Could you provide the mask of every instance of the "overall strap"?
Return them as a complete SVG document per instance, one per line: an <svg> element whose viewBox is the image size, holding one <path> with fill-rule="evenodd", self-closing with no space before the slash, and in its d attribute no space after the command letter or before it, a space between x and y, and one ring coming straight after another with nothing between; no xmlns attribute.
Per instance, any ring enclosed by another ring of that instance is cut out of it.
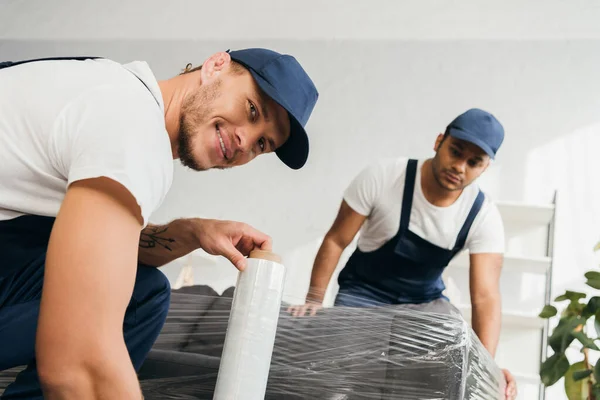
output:
<svg viewBox="0 0 600 400"><path fill-rule="evenodd" d="M483 204L485 197L484 193L480 190L471 209L464 224L459 233L454 250L459 250L463 248L465 244L467 237L471 227Z"/></svg>
<svg viewBox="0 0 600 400"><path fill-rule="evenodd" d="M410 216L412 207L412 203L414 191L418 160L410 159L407 165L401 212L400 232L405 232L408 228L410 220Z"/></svg>
<svg viewBox="0 0 600 400"><path fill-rule="evenodd" d="M45 58L31 59L18 61L12 62L14 61L8 61L0 62L0 69L11 67L32 62L43 61L49 61L72 60L77 60L81 61L89 59L97 59L101 57L75 56L77 57L55 57Z"/></svg>

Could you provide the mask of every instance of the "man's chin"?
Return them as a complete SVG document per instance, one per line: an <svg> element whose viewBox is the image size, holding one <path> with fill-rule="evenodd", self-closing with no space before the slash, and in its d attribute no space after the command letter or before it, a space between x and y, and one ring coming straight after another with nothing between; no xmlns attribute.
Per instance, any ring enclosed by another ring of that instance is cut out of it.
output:
<svg viewBox="0 0 600 400"><path fill-rule="evenodd" d="M446 189L449 191L460 191L464 189L464 186L457 184L453 184L451 185L447 185Z"/></svg>
<svg viewBox="0 0 600 400"><path fill-rule="evenodd" d="M229 166L215 166L210 169L225 170L230 169L233 167Z"/></svg>
<svg viewBox="0 0 600 400"><path fill-rule="evenodd" d="M447 180L443 180L441 183L441 186L446 190L451 191L455 191L462 190L463 188L463 186L459 184L454 183Z"/></svg>
<svg viewBox="0 0 600 400"><path fill-rule="evenodd" d="M437 180L438 184L445 190L450 192L455 191L459 191L465 188L462 185L458 184L450 183L449 181L445 180Z"/></svg>
<svg viewBox="0 0 600 400"><path fill-rule="evenodd" d="M181 165L194 171L204 171L210 168L211 167L205 167L200 164L195 162L195 161L182 157L179 158Z"/></svg>
<svg viewBox="0 0 600 400"><path fill-rule="evenodd" d="M207 165L208 163L199 162L190 157L180 157L179 159L181 164L185 167L199 172L201 171L205 171L213 169L224 170L230 169L236 166L232 164L218 165L213 164L211 165Z"/></svg>

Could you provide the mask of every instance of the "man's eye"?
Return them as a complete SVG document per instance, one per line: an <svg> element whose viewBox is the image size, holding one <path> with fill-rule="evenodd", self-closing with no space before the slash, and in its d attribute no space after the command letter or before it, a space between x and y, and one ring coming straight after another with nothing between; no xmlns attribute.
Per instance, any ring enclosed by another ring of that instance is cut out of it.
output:
<svg viewBox="0 0 600 400"><path fill-rule="evenodd" d="M258 141L261 152L263 152L265 149L266 143L265 145L265 140L262 138Z"/></svg>
<svg viewBox="0 0 600 400"><path fill-rule="evenodd" d="M257 119L256 118L257 111L256 108L253 103L250 102L250 111L252 119L253 120Z"/></svg>

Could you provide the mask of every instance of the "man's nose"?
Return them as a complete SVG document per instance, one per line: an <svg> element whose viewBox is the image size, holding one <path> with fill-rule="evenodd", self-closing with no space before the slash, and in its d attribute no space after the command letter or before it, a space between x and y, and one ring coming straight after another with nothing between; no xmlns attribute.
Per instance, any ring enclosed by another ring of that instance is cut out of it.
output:
<svg viewBox="0 0 600 400"><path fill-rule="evenodd" d="M247 153L250 149L247 129L243 127L239 127L235 129L234 134L234 140L236 149L242 152Z"/></svg>
<svg viewBox="0 0 600 400"><path fill-rule="evenodd" d="M460 159L461 160L457 160L453 165L453 169L459 173L464 173L466 169L466 160Z"/></svg>
<svg viewBox="0 0 600 400"><path fill-rule="evenodd" d="M256 126L242 126L235 129L234 138L236 143L236 147L243 153L250 153L254 150L254 147L258 141L261 135L260 127Z"/></svg>

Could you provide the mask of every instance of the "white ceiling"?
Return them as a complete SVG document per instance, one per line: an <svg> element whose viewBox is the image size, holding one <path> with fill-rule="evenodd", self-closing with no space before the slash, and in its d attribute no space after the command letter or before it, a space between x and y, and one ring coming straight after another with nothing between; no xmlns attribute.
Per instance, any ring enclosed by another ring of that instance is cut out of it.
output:
<svg viewBox="0 0 600 400"><path fill-rule="evenodd" d="M201 40L262 39L333 40L337 39L450 40L471 39L530 40L600 39L600 2L595 0L382 0L310 0L290 1L286 0L232 1L211 2L195 0L104 0L100 1L38 0L2 0L0 4L0 39L31 40L58 40L167 39L171 40L186 39Z"/></svg>

